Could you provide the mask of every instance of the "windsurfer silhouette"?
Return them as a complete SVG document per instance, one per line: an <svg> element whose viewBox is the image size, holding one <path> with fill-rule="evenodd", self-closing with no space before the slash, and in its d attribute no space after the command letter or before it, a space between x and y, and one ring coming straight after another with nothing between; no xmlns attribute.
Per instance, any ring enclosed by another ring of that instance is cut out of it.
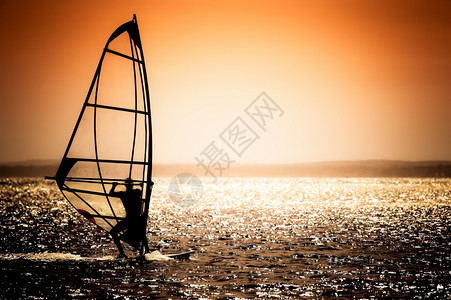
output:
<svg viewBox="0 0 451 300"><path fill-rule="evenodd" d="M141 206L142 202L140 189L133 189L133 183L130 177L125 180L126 190L117 192L115 190L118 184L117 182L112 182L112 187L109 193L109 196L120 198L124 206L126 213L125 219L121 220L114 226L110 232L116 245L118 248L120 253L118 257L121 258L126 257L120 241L119 234L122 233L122 238L127 240L131 245L138 245L136 246L140 251L141 256L142 254L143 246L145 253L149 252L149 248L145 231L141 229L142 224L141 211Z"/></svg>

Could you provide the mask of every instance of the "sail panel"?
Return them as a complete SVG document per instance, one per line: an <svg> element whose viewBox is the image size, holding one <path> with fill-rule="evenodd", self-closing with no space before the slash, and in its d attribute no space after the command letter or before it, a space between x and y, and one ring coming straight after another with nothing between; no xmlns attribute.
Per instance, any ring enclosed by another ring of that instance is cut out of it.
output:
<svg viewBox="0 0 451 300"><path fill-rule="evenodd" d="M132 55L132 51L134 51L131 46L132 43L133 45L133 40L131 40L129 35L125 32L125 35L124 33L119 35L113 40L108 43L107 48L108 49L122 54L131 57Z"/></svg>
<svg viewBox="0 0 451 300"><path fill-rule="evenodd" d="M143 99L139 70L137 66L133 67L135 63L123 57L107 52L105 55L99 80L99 86L97 94L97 98L92 96L88 103L96 103L102 105L132 109L144 110L144 106L142 101L135 102L135 99ZM135 96L135 90L139 94ZM119 88L111 88L113 87L121 87Z"/></svg>
<svg viewBox="0 0 451 300"><path fill-rule="evenodd" d="M95 157L94 136L93 126L94 120L94 108L86 107L81 119L77 130L77 134L74 137L68 152L67 156L69 157L90 158Z"/></svg>

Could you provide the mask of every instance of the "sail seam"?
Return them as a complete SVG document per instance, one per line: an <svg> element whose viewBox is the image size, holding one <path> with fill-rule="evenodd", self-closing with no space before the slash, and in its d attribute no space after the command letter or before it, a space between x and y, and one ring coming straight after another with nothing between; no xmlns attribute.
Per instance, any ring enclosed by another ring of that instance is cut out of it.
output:
<svg viewBox="0 0 451 300"><path fill-rule="evenodd" d="M135 111L134 116L134 125L133 142L131 154L131 159L132 163L130 164L129 173L129 178L133 177L132 176L133 163L135 151L136 141L137 132L137 128L138 114L136 113L137 109L137 88L136 69L135 62L132 63L133 67L134 88L134 107ZM133 42L131 36L130 39L130 45L131 49L132 57L134 60ZM143 193L143 191L140 192Z"/></svg>
<svg viewBox="0 0 451 300"><path fill-rule="evenodd" d="M95 160L96 164L100 180L101 180L101 185L103 190L110 209L114 217L117 217L115 212L113 208L108 195L106 191L105 185L103 181L102 174L99 161L98 147L97 134L97 107L94 107L94 113L93 117L94 117L93 123L94 135L94 140ZM98 91L100 79L100 71L99 69L98 76L95 91L95 95L94 100L96 105L97 105L98 95Z"/></svg>

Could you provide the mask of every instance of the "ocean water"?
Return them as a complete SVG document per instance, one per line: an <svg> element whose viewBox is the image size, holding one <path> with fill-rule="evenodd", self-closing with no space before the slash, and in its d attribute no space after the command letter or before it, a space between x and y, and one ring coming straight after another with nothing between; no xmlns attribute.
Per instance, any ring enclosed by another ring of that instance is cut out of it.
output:
<svg viewBox="0 0 451 300"><path fill-rule="evenodd" d="M54 183L38 179L0 179L0 299L91 298L232 299L261 297L265 299L340 298L378 299L383 298L432 298L449 299L451 295L451 179L383 178L221 178L216 182L203 178L203 197L191 207L181 207L171 201L168 192L169 178L157 178L152 198L148 234L150 246L164 253L173 253L192 249L196 251L189 260L168 260L156 255L145 260L136 258L116 260L117 251L109 236L81 216L65 201Z"/></svg>

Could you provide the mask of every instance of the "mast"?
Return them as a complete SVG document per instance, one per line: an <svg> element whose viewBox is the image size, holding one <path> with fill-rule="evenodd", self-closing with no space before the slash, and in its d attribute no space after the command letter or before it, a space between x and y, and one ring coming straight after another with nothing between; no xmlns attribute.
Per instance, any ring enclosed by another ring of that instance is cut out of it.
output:
<svg viewBox="0 0 451 300"><path fill-rule="evenodd" d="M144 95L146 106L147 115L146 130L147 139L148 143L146 144L147 150L147 178L147 183L142 186L146 189L144 202L143 221L143 229L147 234L147 222L149 209L152 190L153 185L152 176L152 158L153 154L152 139L151 109L150 102L150 95L146 67L138 25L137 21L136 14L133 14L133 21L136 25L137 39L139 41L137 45L141 48L141 58L142 64L139 65L141 78L143 83ZM136 80L135 82L135 88L136 86Z"/></svg>

